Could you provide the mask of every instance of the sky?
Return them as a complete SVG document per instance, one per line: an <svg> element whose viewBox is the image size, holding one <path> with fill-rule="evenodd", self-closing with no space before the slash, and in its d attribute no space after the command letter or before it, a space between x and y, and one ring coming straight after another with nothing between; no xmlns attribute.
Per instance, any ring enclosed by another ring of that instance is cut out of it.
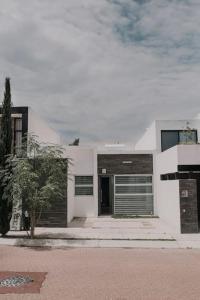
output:
<svg viewBox="0 0 200 300"><path fill-rule="evenodd" d="M200 112L200 0L194 0L44 0L0 0L0 93L3 100L4 81L6 76L11 77L12 99L14 105L20 105L31 106L36 113L49 122L50 126L60 132L67 144L79 137L82 144L103 142L110 143L135 143L154 119L191 119Z"/></svg>

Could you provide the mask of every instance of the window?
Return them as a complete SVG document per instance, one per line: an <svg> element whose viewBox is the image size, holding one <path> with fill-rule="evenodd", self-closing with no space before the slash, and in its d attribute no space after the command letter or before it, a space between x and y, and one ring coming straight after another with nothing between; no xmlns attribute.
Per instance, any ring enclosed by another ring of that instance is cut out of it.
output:
<svg viewBox="0 0 200 300"><path fill-rule="evenodd" d="M22 144L22 118L20 118L12 117L12 121L11 119L12 125L12 151L16 154L19 150ZM0 118L0 132L1 130L1 116Z"/></svg>
<svg viewBox="0 0 200 300"><path fill-rule="evenodd" d="M184 144L192 144L197 143L197 135L196 131L188 130L184 130L186 131L180 131L179 134L179 143Z"/></svg>
<svg viewBox="0 0 200 300"><path fill-rule="evenodd" d="M172 147L181 143L182 144L193 144L197 143L197 131L195 130L162 130L161 133L161 150L164 151Z"/></svg>
<svg viewBox="0 0 200 300"><path fill-rule="evenodd" d="M22 142L22 119L20 118L15 118L14 121L14 152L17 153L18 153L19 149L21 148Z"/></svg>
<svg viewBox="0 0 200 300"><path fill-rule="evenodd" d="M75 196L82 196L93 195L93 176L75 176Z"/></svg>

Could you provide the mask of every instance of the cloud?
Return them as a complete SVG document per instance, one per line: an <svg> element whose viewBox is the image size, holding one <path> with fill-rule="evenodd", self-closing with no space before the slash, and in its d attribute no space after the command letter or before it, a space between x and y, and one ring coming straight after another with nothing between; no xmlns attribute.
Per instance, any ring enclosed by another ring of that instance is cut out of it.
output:
<svg viewBox="0 0 200 300"><path fill-rule="evenodd" d="M152 120L156 118L191 118L199 112L200 78L200 2L193 0L140 1L128 0L64 0L52 1L48 0L28 2L24 0L1 0L0 23L0 65L2 90L5 76L11 76L13 101L17 105L29 105L44 118L70 142L74 137L80 137L82 143L104 141L135 142Z"/></svg>

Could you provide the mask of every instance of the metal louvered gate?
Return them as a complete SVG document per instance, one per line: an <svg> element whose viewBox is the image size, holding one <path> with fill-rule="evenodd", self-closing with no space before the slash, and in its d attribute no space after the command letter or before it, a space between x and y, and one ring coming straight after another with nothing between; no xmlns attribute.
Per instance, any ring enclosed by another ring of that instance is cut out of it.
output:
<svg viewBox="0 0 200 300"><path fill-rule="evenodd" d="M115 175L114 184L114 214L127 215L153 215L153 192L152 175Z"/></svg>

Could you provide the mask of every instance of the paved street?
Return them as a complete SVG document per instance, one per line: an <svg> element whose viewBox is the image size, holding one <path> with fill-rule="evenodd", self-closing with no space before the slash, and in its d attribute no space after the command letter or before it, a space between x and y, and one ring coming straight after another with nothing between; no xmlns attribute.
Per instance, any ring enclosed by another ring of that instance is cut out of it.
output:
<svg viewBox="0 0 200 300"><path fill-rule="evenodd" d="M179 299L184 300L195 300L199 299L200 291L199 279L200 277L200 250L166 249L107 249L67 248L63 249L25 248L0 246L0 271L48 272L40 294L12 295L0 295L0 300L17 300L21 299L46 300L84 299L93 300L124 300L128 299L141 300L175 300Z"/></svg>

